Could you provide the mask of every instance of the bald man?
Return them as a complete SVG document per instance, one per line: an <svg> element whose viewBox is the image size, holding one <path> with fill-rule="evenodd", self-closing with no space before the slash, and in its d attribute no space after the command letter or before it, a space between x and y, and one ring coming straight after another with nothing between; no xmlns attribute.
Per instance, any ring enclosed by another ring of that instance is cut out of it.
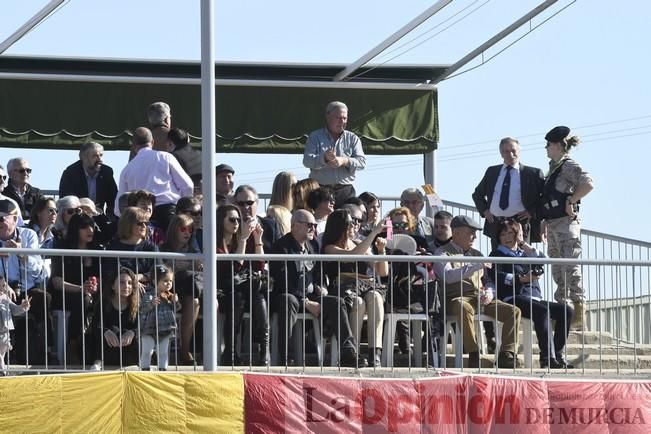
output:
<svg viewBox="0 0 651 434"><path fill-rule="evenodd" d="M340 347L340 365L351 367L368 367L367 359L358 356L344 301L339 297L328 295L326 289L321 284L320 264L307 258L299 261L270 261L270 270L274 283L274 291L272 309L277 313L280 327L279 340L279 352L282 356L281 363L291 365L293 361L289 355L293 353L292 348L292 332L299 312L310 313L316 317L323 316L324 330L330 330L333 334L340 333L338 340ZM309 255L319 251L314 238L317 224L312 213L305 210L296 210L292 216L290 232L275 242L270 253L283 254Z"/></svg>

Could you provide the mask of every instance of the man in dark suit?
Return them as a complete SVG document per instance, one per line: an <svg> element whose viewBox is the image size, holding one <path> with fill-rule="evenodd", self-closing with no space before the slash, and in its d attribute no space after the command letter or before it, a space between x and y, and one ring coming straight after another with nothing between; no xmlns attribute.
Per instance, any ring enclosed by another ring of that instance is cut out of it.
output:
<svg viewBox="0 0 651 434"><path fill-rule="evenodd" d="M540 221L536 211L542 193L544 182L544 177L541 169L522 165L519 160L520 154L520 146L517 139L508 136L500 141L499 150L504 162L503 164L489 167L472 195L473 200L478 211L485 219L483 233L491 238L492 249L495 250L499 244L497 229L500 222L507 219L512 219L517 221L522 225L526 242L541 242Z"/></svg>
<svg viewBox="0 0 651 434"><path fill-rule="evenodd" d="M114 208L117 192L117 187L111 167L104 165L102 160L104 149L102 145L92 142L82 145L79 155L80 159L65 169L60 179L59 196L75 195L80 198L89 197L96 205L99 212L103 211L110 220L114 220Z"/></svg>

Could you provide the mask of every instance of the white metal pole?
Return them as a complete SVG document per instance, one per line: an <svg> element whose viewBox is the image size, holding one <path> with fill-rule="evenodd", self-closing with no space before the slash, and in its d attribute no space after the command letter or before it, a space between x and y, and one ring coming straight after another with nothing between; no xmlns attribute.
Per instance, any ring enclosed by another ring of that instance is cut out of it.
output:
<svg viewBox="0 0 651 434"><path fill-rule="evenodd" d="M348 66L334 77L334 81L340 81L344 79L356 70L367 63L403 37L432 16L449 4L453 0L439 0L439 1L404 26L361 57L359 59Z"/></svg>
<svg viewBox="0 0 651 434"><path fill-rule="evenodd" d="M433 84L437 84L457 71L467 64L480 54L500 41L524 24L557 2L559 0L546 0L498 33L452 65L439 77L431 81Z"/></svg>
<svg viewBox="0 0 651 434"><path fill-rule="evenodd" d="M424 180L426 184L431 184L436 192L436 150L423 154L424 166ZM433 218L431 206L426 206L426 215Z"/></svg>
<svg viewBox="0 0 651 434"><path fill-rule="evenodd" d="M52 0L11 35L4 41L0 45L0 54L4 53L8 49L48 16L65 1L63 0Z"/></svg>
<svg viewBox="0 0 651 434"><path fill-rule="evenodd" d="M202 119L202 164L203 182L202 186L203 198L203 239L204 273L203 314L203 359L204 371L215 371L217 367L218 348L216 348L217 316L216 285L217 287L215 238L216 228L216 212L215 201L216 193L214 168L215 164L215 142L216 138L215 101L215 72L214 49L214 0L201 0L201 97Z"/></svg>

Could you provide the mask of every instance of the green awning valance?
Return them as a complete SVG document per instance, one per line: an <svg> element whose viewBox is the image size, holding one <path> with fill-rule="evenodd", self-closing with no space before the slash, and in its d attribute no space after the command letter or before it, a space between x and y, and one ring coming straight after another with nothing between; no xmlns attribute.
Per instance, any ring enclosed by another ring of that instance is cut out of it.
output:
<svg viewBox="0 0 651 434"><path fill-rule="evenodd" d="M349 129L361 136L366 153L372 154L404 154L425 153L436 148L438 137L437 94L433 89L387 89L310 87L244 86L218 85L216 91L217 151L249 153L302 153L308 133L324 125L324 108L330 100L344 101L349 107ZM0 147L77 150L82 143L91 140L104 144L107 150L128 150L131 133L138 126L146 125L145 110L151 102L164 101L171 105L173 125L188 130L196 143L200 143L201 127L200 85L193 84L138 83L84 80L35 80L18 78L0 78Z"/></svg>

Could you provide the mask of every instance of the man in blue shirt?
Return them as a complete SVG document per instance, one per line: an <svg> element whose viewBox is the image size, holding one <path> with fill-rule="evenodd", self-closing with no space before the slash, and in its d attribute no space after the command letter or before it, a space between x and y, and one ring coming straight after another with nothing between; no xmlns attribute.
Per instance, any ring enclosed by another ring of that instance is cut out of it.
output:
<svg viewBox="0 0 651 434"><path fill-rule="evenodd" d="M326 126L313 132L309 135L304 153L303 162L304 166L310 169L310 178L314 179L323 187L329 187L335 192L335 207L339 208L345 200L356 195L353 184L356 171L366 168L366 160L359 137L350 131L345 130L348 119L348 108L343 102L333 101L326 107Z"/></svg>

